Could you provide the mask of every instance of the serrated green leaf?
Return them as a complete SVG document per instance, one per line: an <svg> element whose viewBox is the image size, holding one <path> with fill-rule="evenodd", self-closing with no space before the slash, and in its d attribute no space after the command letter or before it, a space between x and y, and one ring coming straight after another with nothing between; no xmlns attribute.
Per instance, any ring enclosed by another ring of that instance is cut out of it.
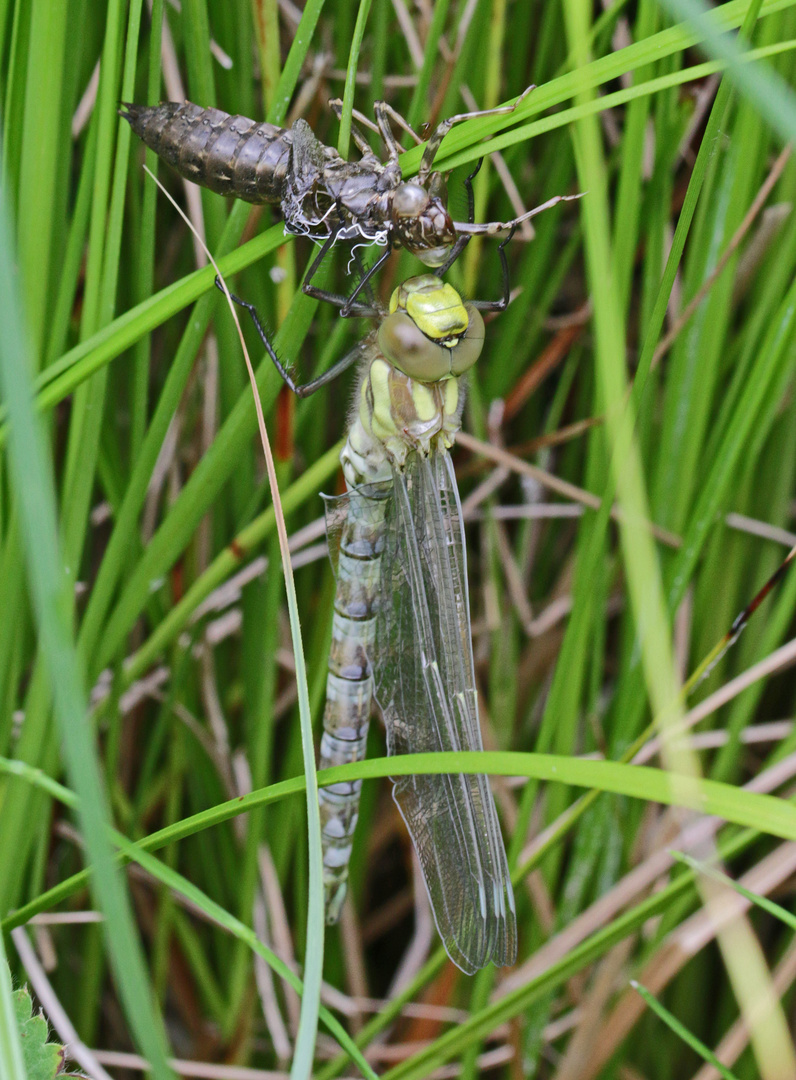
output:
<svg viewBox="0 0 796 1080"><path fill-rule="evenodd" d="M21 1038L27 1080L51 1080L61 1072L64 1063L65 1049L63 1045L48 1041L49 1027L43 1013L33 1014L32 1000L28 988L20 988L13 993L14 1007Z"/></svg>

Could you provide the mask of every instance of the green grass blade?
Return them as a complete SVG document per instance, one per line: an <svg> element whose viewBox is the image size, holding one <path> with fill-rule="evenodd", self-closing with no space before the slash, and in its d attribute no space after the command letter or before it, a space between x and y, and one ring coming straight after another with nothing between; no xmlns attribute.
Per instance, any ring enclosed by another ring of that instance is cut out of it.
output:
<svg viewBox="0 0 796 1080"><path fill-rule="evenodd" d="M215 921L264 959L275 972L299 993L304 993L303 983L284 961L258 939L254 931L224 909L183 876L154 858L139 844L134 843L113 828L107 833L126 861L137 864L159 881L194 904L210 919ZM74 792L37 770L18 762L3 761L0 767L20 778L45 790L62 804L73 810L79 810L80 801ZM360 1067L364 1075L371 1077L375 1075L345 1031L329 1010L322 1006L320 1012L325 1024Z"/></svg>
<svg viewBox="0 0 796 1080"><path fill-rule="evenodd" d="M698 34L704 49L711 56L723 58L728 62L727 77L756 108L786 143L796 141L796 94L778 73L764 63L743 64L742 60L745 49L730 36L719 32L715 21L710 17L715 9L710 9L699 0L658 0L661 4L674 15L688 22Z"/></svg>
<svg viewBox="0 0 796 1080"><path fill-rule="evenodd" d="M356 78L361 48L372 0L360 0L354 32L349 53L338 142L338 150L341 156L345 158L349 157L349 150Z"/></svg>
<svg viewBox="0 0 796 1080"><path fill-rule="evenodd" d="M706 1062L714 1067L725 1080L739 1080L736 1076L720 1062L710 1049L698 1039L642 985L633 979L630 985L639 993L654 1013L670 1027L672 1031L703 1058Z"/></svg>
<svg viewBox="0 0 796 1080"><path fill-rule="evenodd" d="M549 783L586 788L698 811L781 839L796 840L796 808L792 803L713 780L700 779L692 786L677 783L677 777L663 770L604 761L516 752L447 752L372 759L318 772L319 785L390 776L460 772L523 777ZM268 805L305 791L305 777L299 775L204 810L141 839L139 845L150 852L232 819L257 806ZM85 884L87 872L80 872L2 920L2 929L11 929L59 902ZM0 757L0 773L23 776L38 785L42 783L40 772Z"/></svg>
<svg viewBox="0 0 796 1080"><path fill-rule="evenodd" d="M272 123L281 124L286 116L290 102L299 78L316 26L324 5L324 0L308 0L305 6L275 92L273 109L269 112L268 118Z"/></svg>
<svg viewBox="0 0 796 1080"><path fill-rule="evenodd" d="M775 902L748 889L730 877L709 864L681 852L671 851L672 857L698 873L703 874L733 890L753 904L782 922L796 931L796 916L785 908Z"/></svg>
<svg viewBox="0 0 796 1080"><path fill-rule="evenodd" d="M46 662L68 770L82 803L81 826L90 862L95 871L94 882L98 904L106 919L109 947L119 989L129 1021L140 1046L152 1064L154 1075L163 1079L174 1076L166 1063L165 1029L153 1009L141 950L135 931L129 899L113 860L106 834L109 820L71 629L71 576L64 573L58 541L53 483L46 464L43 441L31 405L28 356L14 271L10 258L13 247L4 205L0 210L0 302L3 308L4 333L0 353L0 381L11 418L11 463L26 543L29 577L43 654Z"/></svg>

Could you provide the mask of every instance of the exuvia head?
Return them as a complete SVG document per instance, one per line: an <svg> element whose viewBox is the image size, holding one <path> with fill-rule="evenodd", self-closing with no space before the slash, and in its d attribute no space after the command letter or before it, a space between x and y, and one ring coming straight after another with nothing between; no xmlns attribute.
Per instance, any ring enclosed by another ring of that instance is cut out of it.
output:
<svg viewBox="0 0 796 1080"><path fill-rule="evenodd" d="M429 383L460 376L476 362L483 348L484 326L480 313L469 304L465 304L454 288L430 273L407 280L393 292L390 303L390 313L383 320L378 332L378 344L383 355L397 368L413 379Z"/></svg>
<svg viewBox="0 0 796 1080"><path fill-rule="evenodd" d="M445 184L439 173L432 173L428 181L428 186L410 181L399 184L392 193L391 218L396 241L428 266L437 267L444 264L457 237L455 229L445 204Z"/></svg>

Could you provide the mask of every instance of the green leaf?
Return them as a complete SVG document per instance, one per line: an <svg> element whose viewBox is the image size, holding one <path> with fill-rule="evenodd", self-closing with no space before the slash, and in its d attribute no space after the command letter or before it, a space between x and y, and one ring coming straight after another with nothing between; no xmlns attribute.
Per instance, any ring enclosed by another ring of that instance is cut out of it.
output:
<svg viewBox="0 0 796 1080"><path fill-rule="evenodd" d="M62 1071L65 1054L64 1045L48 1041L49 1027L42 1011L34 1016L31 996L26 987L14 991L13 996L16 1018L20 1033L27 1080L50 1080Z"/></svg>

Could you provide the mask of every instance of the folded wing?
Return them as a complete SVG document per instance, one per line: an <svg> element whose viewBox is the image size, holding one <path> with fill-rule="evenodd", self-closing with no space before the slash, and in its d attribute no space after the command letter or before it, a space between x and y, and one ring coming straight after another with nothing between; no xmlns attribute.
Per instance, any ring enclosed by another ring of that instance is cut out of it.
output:
<svg viewBox="0 0 796 1080"><path fill-rule="evenodd" d="M389 505L382 560L377 639L376 698L383 712L390 754L483 749L479 725L471 640L465 547L458 490L449 455L439 452L427 458L411 455L404 470L393 470L393 497ZM492 793L487 776L454 774L399 777L394 780L394 796L417 850L437 927L449 956L465 973L472 973L492 960L498 965L512 964L516 957L516 922L512 886Z"/></svg>

